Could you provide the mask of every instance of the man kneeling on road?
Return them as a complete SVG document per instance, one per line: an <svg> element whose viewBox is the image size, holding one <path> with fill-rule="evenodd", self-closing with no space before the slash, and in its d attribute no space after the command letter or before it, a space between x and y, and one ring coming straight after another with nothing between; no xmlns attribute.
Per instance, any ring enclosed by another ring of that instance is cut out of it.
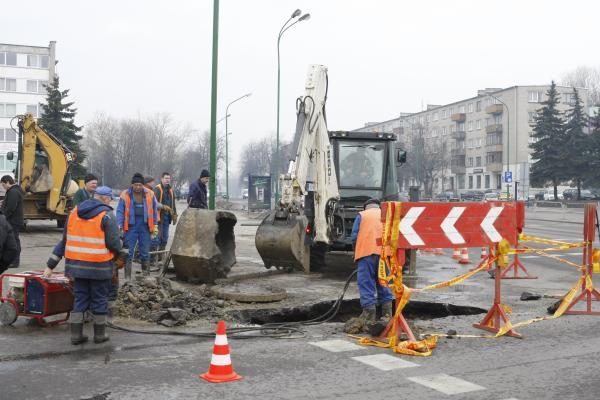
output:
<svg viewBox="0 0 600 400"><path fill-rule="evenodd" d="M110 339L106 334L106 322L108 310L108 297L111 289L114 266L113 260L122 248L117 222L110 203L112 199L112 190L104 186L97 189L92 199L84 201L74 208L67 219L62 239L55 247L52 254L47 262L47 267L44 272L44 276L50 277L53 269L57 266L63 256L65 257L65 274L74 280L74 307L70 317L71 335L71 343L75 345L85 343L88 338L83 335L84 314L87 310L91 311L94 317L94 343L101 343Z"/></svg>
<svg viewBox="0 0 600 400"><path fill-rule="evenodd" d="M380 255L380 247L377 243L377 239L382 237L382 228L380 202L376 199L368 199L364 205L364 210L357 215L353 227L351 236L355 251L354 260L358 263L357 280L360 297L360 303L363 310L359 318L368 323L376 320L376 305L381 305L383 318L389 318L393 315L392 304L394 297L390 289L379 284L378 277L378 270Z"/></svg>

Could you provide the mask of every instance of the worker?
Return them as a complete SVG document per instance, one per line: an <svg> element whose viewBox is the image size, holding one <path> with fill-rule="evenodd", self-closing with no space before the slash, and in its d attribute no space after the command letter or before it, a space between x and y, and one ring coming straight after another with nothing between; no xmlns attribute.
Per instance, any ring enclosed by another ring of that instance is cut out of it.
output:
<svg viewBox="0 0 600 400"><path fill-rule="evenodd" d="M16 259L18 255L18 250L15 238L11 226L8 222L5 216L3 214L1 209L0 211L0 274L4 272Z"/></svg>
<svg viewBox="0 0 600 400"><path fill-rule="evenodd" d="M93 174L90 173L84 176L84 187L79 189L75 194L73 198L73 206L75 206L86 200L91 199L97 187L98 182L98 178Z"/></svg>
<svg viewBox="0 0 600 400"><path fill-rule="evenodd" d="M137 243L142 268L142 272L145 276L149 275L150 269L149 263L150 259L149 255L151 240L158 236L157 215L157 204L156 199L152 191L143 186L144 178L140 173L135 173L132 178L131 183L131 187L121 193L119 203L117 209L117 222L120 230L122 231L129 250L129 257L125 266L125 280L131 280L132 264Z"/></svg>
<svg viewBox="0 0 600 400"><path fill-rule="evenodd" d="M47 262L47 266L43 274L46 277L51 277L53 269L58 265L63 256L65 257L65 274L74 280L74 306L70 316L71 336L71 344L76 345L84 343L89 339L83 333L84 313L89 310L94 316L94 343L101 343L109 340L106 331L106 323L108 310L108 300L114 268L113 260L122 247L117 224L113 209L110 205L112 198L112 188L102 186L97 188L92 199L85 200L73 209L67 219L62 239L56 246Z"/></svg>
<svg viewBox="0 0 600 400"><path fill-rule="evenodd" d="M354 259L358 265L357 277L362 313L359 318L369 321L374 321L376 316L376 305L382 305L382 317L392 317L392 302L394 298L390 289L380 285L378 278L378 270L380 255L380 247L376 240L381 238L382 232L380 201L372 198L364 202L364 210L357 215L353 225L351 237L355 252Z"/></svg>
<svg viewBox="0 0 600 400"><path fill-rule="evenodd" d="M208 205L207 197L208 191L206 186L210 178L210 174L208 170L204 169L201 172L199 179L191 184L187 201L190 208L194 208L207 209Z"/></svg>
<svg viewBox="0 0 600 400"><path fill-rule="evenodd" d="M11 226L13 236L17 246L17 257L8 268L18 268L20 264L21 242L20 244L19 231L24 227L23 204L23 192L20 186L16 184L13 178L9 175L5 175L0 178L0 183L3 187L5 191L5 197L2 204L2 211L6 219Z"/></svg>
<svg viewBox="0 0 600 400"><path fill-rule="evenodd" d="M342 177L342 184L351 185L366 185L373 176L374 174L374 169L372 163L367 154L366 146L362 145L357 147L353 153L346 156L342 162L341 167L343 176Z"/></svg>
<svg viewBox="0 0 600 400"><path fill-rule="evenodd" d="M153 176L148 175L144 177L144 187L145 187L150 190L153 190L155 185L155 180Z"/></svg>
<svg viewBox="0 0 600 400"><path fill-rule="evenodd" d="M159 232L154 244L160 252L165 250L168 242L169 232L169 226L171 223L176 224L177 220L177 215L175 194L171 185L171 175L167 172L162 172L161 181L154 189L154 193L160 209L159 212Z"/></svg>

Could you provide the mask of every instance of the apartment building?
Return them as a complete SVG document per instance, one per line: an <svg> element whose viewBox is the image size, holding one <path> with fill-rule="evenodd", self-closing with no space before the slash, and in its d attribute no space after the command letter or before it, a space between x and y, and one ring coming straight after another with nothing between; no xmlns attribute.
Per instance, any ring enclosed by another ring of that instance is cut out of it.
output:
<svg viewBox="0 0 600 400"><path fill-rule="evenodd" d="M38 117L41 111L40 103L45 102L46 85L53 80L55 73L55 42L51 41L47 47L7 44L0 43L0 175L11 174L15 166L15 162L6 159L6 153L12 151L16 153L17 149L17 135L13 128L17 130L15 116L29 112Z"/></svg>
<svg viewBox="0 0 600 400"><path fill-rule="evenodd" d="M519 197L527 197L530 188L529 173L532 161L530 148L533 118L541 103L545 98L550 85L532 85L503 88L490 88L478 91L476 96L445 105L428 105L426 110L379 123L371 123L357 130L375 132L394 132L405 145L409 153L417 139L422 140L424 150L435 154L426 154L425 157L436 157L438 169L435 173L431 186L433 193L448 191L460 193L470 190L506 189L506 185L510 185L510 192L514 194L514 186L518 185ZM573 88L557 86L561 101L558 108L564 111L573 105ZM577 89L584 103L584 109L588 109L586 89ZM404 188L416 184L414 178L409 177L401 184Z"/></svg>

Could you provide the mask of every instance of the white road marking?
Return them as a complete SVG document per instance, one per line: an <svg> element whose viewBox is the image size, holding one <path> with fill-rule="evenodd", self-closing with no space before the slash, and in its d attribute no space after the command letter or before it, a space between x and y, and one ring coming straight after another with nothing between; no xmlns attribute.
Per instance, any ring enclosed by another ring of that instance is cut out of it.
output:
<svg viewBox="0 0 600 400"><path fill-rule="evenodd" d="M355 360L374 367L380 370L384 371L388 371L396 369L415 367L420 365L387 354L375 354L377 355L360 356L351 358Z"/></svg>
<svg viewBox="0 0 600 400"><path fill-rule="evenodd" d="M431 375L412 377L407 378L411 381L420 384L448 395L463 393L480 390L484 390L486 388L455 377L445 374L435 374Z"/></svg>
<svg viewBox="0 0 600 400"><path fill-rule="evenodd" d="M502 239L502 237L493 225L502 211L503 211L503 207L491 207L489 211L480 225L483 229L487 236L494 242L500 242Z"/></svg>
<svg viewBox="0 0 600 400"><path fill-rule="evenodd" d="M564 253L564 255L580 256L584 254L581 252L572 252L570 253Z"/></svg>
<svg viewBox="0 0 600 400"><path fill-rule="evenodd" d="M309 342L309 344L316 346L328 351L333 352L338 352L351 351L363 349L366 347L349 342L345 340L337 339L332 340L323 341L315 342Z"/></svg>
<svg viewBox="0 0 600 400"><path fill-rule="evenodd" d="M465 211L466 207L453 207L450 212L444 220L440 226L451 243L456 244L461 244L465 243L463 236L458 232L454 225L460 217L464 211Z"/></svg>
<svg viewBox="0 0 600 400"><path fill-rule="evenodd" d="M518 258L525 259L530 259L541 258L541 256L533 255L530 255L526 256L521 256Z"/></svg>
<svg viewBox="0 0 600 400"><path fill-rule="evenodd" d="M415 231L412 226L416 221L421 213L425 210L425 207L413 207L408 210L406 215L401 219L399 226L400 233L402 233L408 242L413 246L418 245L423 245L425 244L422 239Z"/></svg>

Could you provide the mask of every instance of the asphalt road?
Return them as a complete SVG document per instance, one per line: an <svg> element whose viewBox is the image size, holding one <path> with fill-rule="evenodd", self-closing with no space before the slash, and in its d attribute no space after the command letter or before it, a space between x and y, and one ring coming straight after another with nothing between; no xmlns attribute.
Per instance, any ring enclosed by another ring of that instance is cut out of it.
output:
<svg viewBox="0 0 600 400"><path fill-rule="evenodd" d="M391 354L390 350L358 346L341 332L341 323L331 323L306 328L305 336L297 339L230 339L233 367L244 379L232 383L210 384L197 377L208 369L212 351L212 339L140 335L111 330L111 341L100 345L88 344L77 348L68 344L67 326L41 329L31 324L22 322L13 327L0 327L0 399L374 399L378 398L496 400L520 399L596 399L600 388L596 370L596 359L600 354L599 316L565 316L555 320L542 322L518 329L525 339L442 338L431 357L412 357ZM510 318L514 322L545 314L545 308L557 300L545 299L533 302L518 302L519 293L526 290L548 295L563 294L577 280L578 274L572 267L534 255L525 255L521 260L538 279L503 281L503 303L514 308ZM532 235L575 242L582 239L582 213L578 210L548 211L528 210L525 231ZM491 303L493 282L484 272L463 285L445 291L414 296L413 300L442 301L487 308ZM465 271L447 256L419 256L419 286L451 277ZM452 328L463 334L482 334L471 325L480 321L483 314L412 321L422 331L444 332ZM252 247L254 227L237 227L238 255L250 263L258 264L256 251ZM42 231L33 235L38 243L52 242L53 234ZM580 250L566 251L565 258L575 262L581 259ZM479 249L471 249L470 256L473 261L479 258ZM42 249L36 259L44 256Z"/></svg>

